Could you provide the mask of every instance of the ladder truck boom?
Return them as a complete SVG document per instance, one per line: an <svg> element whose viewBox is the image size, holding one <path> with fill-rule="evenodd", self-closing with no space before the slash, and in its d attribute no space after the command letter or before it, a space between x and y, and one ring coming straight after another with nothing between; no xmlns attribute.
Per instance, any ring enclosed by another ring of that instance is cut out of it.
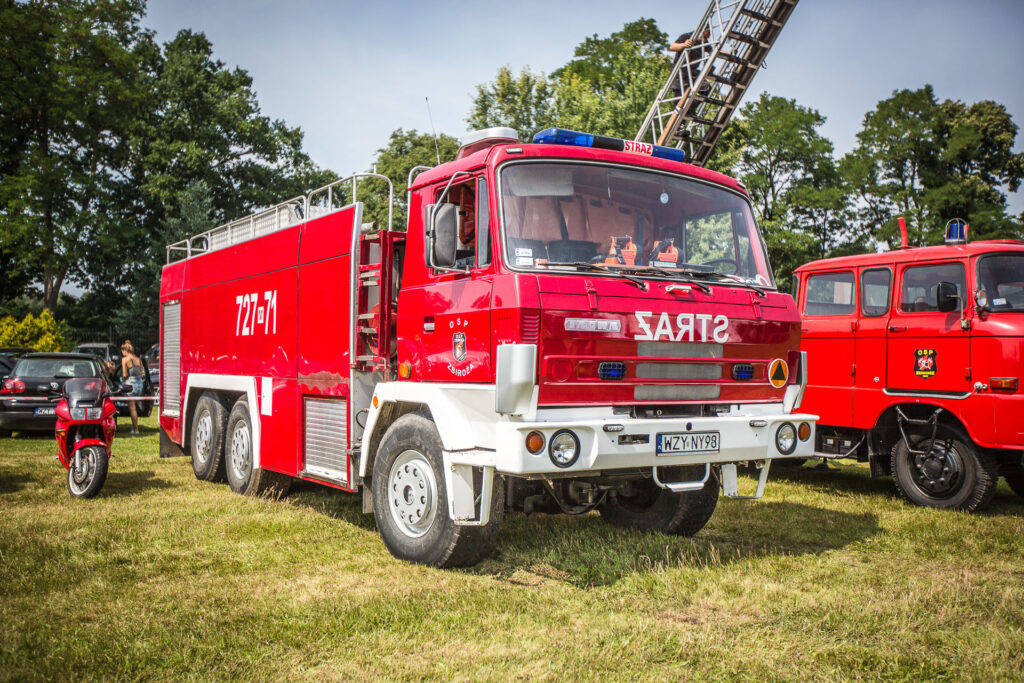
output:
<svg viewBox="0 0 1024 683"><path fill-rule="evenodd" d="M657 95L634 140L684 149L691 163L702 166L707 163L721 135L796 5L798 0L711 0L693 35L695 39L708 33L708 38L697 47L684 50L674 64L668 79Z"/></svg>

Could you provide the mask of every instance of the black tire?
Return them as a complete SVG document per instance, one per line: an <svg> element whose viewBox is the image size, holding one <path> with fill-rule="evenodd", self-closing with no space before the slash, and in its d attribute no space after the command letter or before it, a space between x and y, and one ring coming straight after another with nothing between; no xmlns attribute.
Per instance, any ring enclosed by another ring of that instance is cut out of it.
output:
<svg viewBox="0 0 1024 683"><path fill-rule="evenodd" d="M504 489L501 477L495 476L489 522L483 526L458 526L450 517L442 461L442 445L434 423L420 414L405 414L389 427L383 438L375 458L371 483L374 513L378 529L387 548L396 558L436 567L471 566L486 557L493 551L504 516ZM420 499L427 509L421 513L411 510L408 517L404 517L404 511L414 504L415 496L408 497L414 487L422 484L425 495ZM406 501L403 508L399 498L392 498L390 492L398 492L399 480L407 475L409 483L405 490Z"/></svg>
<svg viewBox="0 0 1024 683"><path fill-rule="evenodd" d="M13 432L10 430L4 429L0 429L0 438L9 438L12 436Z"/></svg>
<svg viewBox="0 0 1024 683"><path fill-rule="evenodd" d="M915 450L925 451L926 455L917 456L911 453L902 438L893 448L891 466L897 491L908 501L921 506L943 509L958 509L970 512L980 510L992 500L998 480L998 462L989 454L974 446L970 439L959 431L948 427L939 429L934 451L930 437L910 436Z"/></svg>
<svg viewBox="0 0 1024 683"><path fill-rule="evenodd" d="M693 536L705 526L712 516L718 501L720 484L713 469L702 490L676 493L660 488L649 478L632 484L633 495L627 497L619 493L609 498L598 508L602 518L609 523L620 528L643 531L656 531L671 535ZM703 466L673 468L673 478L697 480L703 475ZM681 474L675 475L676 470L682 470Z"/></svg>
<svg viewBox="0 0 1024 683"><path fill-rule="evenodd" d="M104 484L108 469L108 457L105 449L98 446L87 446L82 449L80 456L81 468L76 470L73 458L68 472L68 480L67 484L69 493L72 497L89 499L96 496Z"/></svg>
<svg viewBox="0 0 1024 683"><path fill-rule="evenodd" d="M147 418L152 414L153 404L150 400L145 402L140 402L138 407L137 412L138 417Z"/></svg>
<svg viewBox="0 0 1024 683"><path fill-rule="evenodd" d="M211 393L204 393L199 399L191 424L191 437L189 443L193 470L197 479L204 481L225 481L224 461L227 409L218 397Z"/></svg>
<svg viewBox="0 0 1024 683"><path fill-rule="evenodd" d="M1003 475L1010 488L1020 497L1024 497L1024 466L1019 465L1004 468Z"/></svg>
<svg viewBox="0 0 1024 683"><path fill-rule="evenodd" d="M254 469L252 434L248 402L244 399L239 399L233 407L229 415L225 432L224 467L228 484L233 491L242 495L280 498L286 494L291 484L291 477L261 468Z"/></svg>

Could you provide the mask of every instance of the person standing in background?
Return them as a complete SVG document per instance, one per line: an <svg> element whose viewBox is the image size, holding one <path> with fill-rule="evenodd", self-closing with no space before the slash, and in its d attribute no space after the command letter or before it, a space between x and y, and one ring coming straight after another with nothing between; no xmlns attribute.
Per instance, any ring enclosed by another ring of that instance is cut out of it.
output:
<svg viewBox="0 0 1024 683"><path fill-rule="evenodd" d="M126 395L132 397L141 396L143 389L142 362L134 352L134 348L130 340L125 340L121 347L122 357L122 374L125 378L125 383L132 387L131 392ZM132 423L132 429L131 434L138 435L138 418L136 401L132 400L129 404L129 410Z"/></svg>

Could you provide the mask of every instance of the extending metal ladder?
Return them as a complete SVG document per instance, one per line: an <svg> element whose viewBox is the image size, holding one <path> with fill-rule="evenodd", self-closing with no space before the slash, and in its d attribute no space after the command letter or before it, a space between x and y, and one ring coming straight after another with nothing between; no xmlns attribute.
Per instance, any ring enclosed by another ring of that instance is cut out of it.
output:
<svg viewBox="0 0 1024 683"><path fill-rule="evenodd" d="M695 41L708 31L709 39L684 51L674 65L668 80L657 96L634 140L675 147L686 150L689 162L701 166L708 161L725 127L799 0L712 0L692 35Z"/></svg>

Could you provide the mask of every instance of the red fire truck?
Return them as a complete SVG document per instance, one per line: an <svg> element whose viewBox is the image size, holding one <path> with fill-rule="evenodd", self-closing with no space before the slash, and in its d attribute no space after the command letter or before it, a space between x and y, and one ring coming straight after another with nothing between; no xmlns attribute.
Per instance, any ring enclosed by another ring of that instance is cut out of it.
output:
<svg viewBox="0 0 1024 683"><path fill-rule="evenodd" d="M684 163L677 149L549 128L524 145L510 128L471 133L453 161L410 173L407 232L367 228L358 196L362 174L168 247L161 287L161 452L190 454L197 478L224 479L243 495L281 492L294 477L352 492L362 491L364 511L373 513L387 548L397 557L441 567L474 563L491 551L506 508L578 515L596 509L613 525L693 535L710 519L720 492L738 497L736 463L754 461L761 469L754 498L763 492L771 459L812 456L815 416L797 413L806 376L799 344L799 316L791 296L777 292L747 193L734 179Z"/></svg>
<svg viewBox="0 0 1024 683"><path fill-rule="evenodd" d="M1024 397L1018 389L1024 362L1024 242L1003 240L966 243L967 226L957 220L948 226L946 245L908 249L904 224L900 218L904 246L893 251L815 261L795 270L797 296L802 317L802 348L807 353L809 382L804 405L820 416L815 455L830 457L853 457L870 462L872 476L892 475L900 494L913 503L932 507L976 510L991 501L1000 473L1018 494L1023 495Z"/></svg>

